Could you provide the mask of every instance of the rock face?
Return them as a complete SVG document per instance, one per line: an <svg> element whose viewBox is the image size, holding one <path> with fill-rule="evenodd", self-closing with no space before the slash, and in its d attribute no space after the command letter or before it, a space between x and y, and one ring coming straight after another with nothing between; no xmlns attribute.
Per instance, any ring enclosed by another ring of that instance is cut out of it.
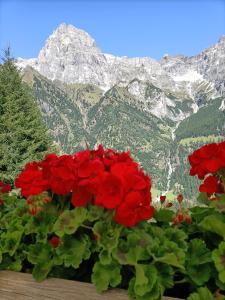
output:
<svg viewBox="0 0 225 300"><path fill-rule="evenodd" d="M180 120L187 116L178 110L175 114L170 112L177 105L175 100L167 96L172 93L177 100L182 99L191 99L189 114L195 112L210 99L212 99L224 94L225 90L225 37L222 37L217 44L205 50L199 55L192 57L177 56L173 57L166 55L159 61L147 57L139 58L117 57L110 54L105 54L97 47L93 38L85 31L78 29L71 25L61 24L47 40L37 59L24 60L20 58L17 61L18 66L23 68L28 65L34 68L42 75L51 80L58 80L65 83L78 83L95 85L106 91L115 85L125 87L129 85L128 90L139 102L141 98L145 103L145 110L150 112L159 117L165 117L166 115L174 120ZM146 99L146 91L144 87L146 82L158 88L158 93L156 92Z"/></svg>
<svg viewBox="0 0 225 300"><path fill-rule="evenodd" d="M70 153L84 148L86 143L93 147L99 144L121 150L130 149L135 159L140 162L152 177L155 186L161 190L171 190L177 186L184 187L187 197L192 197L197 190L198 183L188 175L187 157L193 150L208 142L223 140L225 136L225 37L221 38L217 44L205 50L197 56L190 57L165 55L160 61L145 57L139 58L118 57L102 53L91 36L87 33L70 25L61 24L47 40L38 57L30 60L17 59L17 65L23 69L25 81L33 88L35 99L41 110L43 119L55 141L61 146L63 152Z"/></svg>

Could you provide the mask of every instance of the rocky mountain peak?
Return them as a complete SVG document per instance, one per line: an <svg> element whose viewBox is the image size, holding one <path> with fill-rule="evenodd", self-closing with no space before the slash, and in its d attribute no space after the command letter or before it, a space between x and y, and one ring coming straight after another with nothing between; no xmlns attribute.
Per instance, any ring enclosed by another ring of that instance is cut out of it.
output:
<svg viewBox="0 0 225 300"><path fill-rule="evenodd" d="M77 50L84 50L88 51L89 50L94 50L91 48L96 48L96 44L94 39L85 31L77 28L72 25L68 25L64 23L61 23L56 29L51 36L47 39L46 43L47 47L49 44L60 43L65 46L70 46Z"/></svg>

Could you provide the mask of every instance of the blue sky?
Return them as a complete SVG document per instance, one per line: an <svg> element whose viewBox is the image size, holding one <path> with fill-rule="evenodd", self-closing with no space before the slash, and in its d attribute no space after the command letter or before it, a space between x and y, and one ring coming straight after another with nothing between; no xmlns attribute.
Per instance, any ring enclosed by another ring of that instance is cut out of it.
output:
<svg viewBox="0 0 225 300"><path fill-rule="evenodd" d="M0 50L10 44L15 58L19 56L25 58L36 57L43 46L46 39L59 24L64 22L85 30L96 40L97 45L103 52L121 56L126 55L130 57L141 56L149 56L159 60L165 53L174 54L195 55L205 48L217 42L220 36L225 35L225 0L182 0L178 1L166 0L151 1L133 0L100 0L85 0L81 1L75 0L0 0Z"/></svg>

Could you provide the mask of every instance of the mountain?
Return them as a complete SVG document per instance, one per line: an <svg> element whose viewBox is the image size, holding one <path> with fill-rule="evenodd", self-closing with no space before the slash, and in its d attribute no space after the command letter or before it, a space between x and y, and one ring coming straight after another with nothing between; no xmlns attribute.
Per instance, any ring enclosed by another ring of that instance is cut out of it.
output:
<svg viewBox="0 0 225 300"><path fill-rule="evenodd" d="M40 52L38 58L26 60L21 58L17 59L17 65L23 73L24 80L32 89L36 100L42 111L43 119L55 141L60 144L63 151L70 153L85 147L86 143L93 147L100 143L107 147L113 147L120 150L129 149L137 160L142 164L147 172L152 176L155 186L161 190L178 189L185 188L186 196L193 197L197 181L188 177L187 155L202 143L225 139L225 37L221 38L217 44L208 48L197 56L187 57L180 55L173 57L166 55L159 61L149 58L137 58L119 57L102 53L91 36L84 31L76 28L71 25L61 24L47 40L43 48Z"/></svg>

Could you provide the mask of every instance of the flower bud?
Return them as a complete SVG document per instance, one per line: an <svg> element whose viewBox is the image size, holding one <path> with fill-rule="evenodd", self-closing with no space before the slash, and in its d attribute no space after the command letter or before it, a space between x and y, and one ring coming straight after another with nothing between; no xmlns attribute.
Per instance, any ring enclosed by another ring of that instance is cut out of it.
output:
<svg viewBox="0 0 225 300"><path fill-rule="evenodd" d="M192 223L192 217L190 214L187 218L186 216L185 223L188 225Z"/></svg>
<svg viewBox="0 0 225 300"><path fill-rule="evenodd" d="M160 202L163 203L165 202L166 198L166 196L164 195L160 195Z"/></svg>
<svg viewBox="0 0 225 300"><path fill-rule="evenodd" d="M181 203L183 200L183 194L180 193L177 197L178 202Z"/></svg>
<svg viewBox="0 0 225 300"><path fill-rule="evenodd" d="M184 220L184 215L181 213L179 213L177 217L180 223L181 222Z"/></svg>

